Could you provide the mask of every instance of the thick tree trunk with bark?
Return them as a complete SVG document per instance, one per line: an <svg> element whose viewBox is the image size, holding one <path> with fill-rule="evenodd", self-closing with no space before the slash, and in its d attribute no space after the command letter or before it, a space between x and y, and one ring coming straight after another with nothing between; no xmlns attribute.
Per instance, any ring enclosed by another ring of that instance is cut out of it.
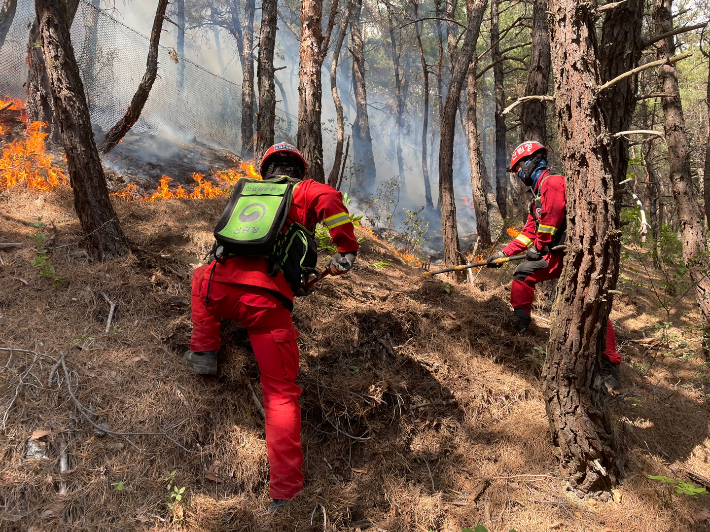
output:
<svg viewBox="0 0 710 532"><path fill-rule="evenodd" d="M159 0L151 33L149 51L147 60L146 71L139 85L125 114L109 132L103 140L99 149L104 154L109 152L114 148L137 121L148 98L157 74L158 66L158 47L168 0Z"/></svg>
<svg viewBox="0 0 710 532"><path fill-rule="evenodd" d="M525 96L538 95L546 95L548 90L548 82L550 70L550 38L547 23L547 0L535 0L533 10L533 23L531 53ZM546 102L538 100L530 100L521 104L521 140L535 140L546 146L547 142L546 115Z"/></svg>
<svg viewBox="0 0 710 532"><path fill-rule="evenodd" d="M692 280L696 287L696 296L704 321L703 326L707 329L710 325L710 277L707 273L710 269L703 223L703 215L695 197L690 168L690 153L686 133L676 68L674 64L668 63L659 68L659 90L664 94L671 96L661 98L664 117L664 129L667 148L670 180L680 228L683 254ZM672 0L654 0L653 18L657 36L673 30ZM675 53L674 37L670 36L657 42L658 58L671 58Z"/></svg>
<svg viewBox="0 0 710 532"><path fill-rule="evenodd" d="M185 57L185 0L177 0L177 29L176 50L180 58L177 68L178 74L177 84L178 92L181 93L184 87L184 63L181 59Z"/></svg>
<svg viewBox="0 0 710 532"><path fill-rule="evenodd" d="M352 11L352 0L347 0L346 10L341 20L340 26L332 53L332 60L330 74L331 91L336 111L337 131L337 136L335 156L333 166L328 178L328 184L336 188L343 155L344 126L343 106L338 92L337 83L337 69L343 43L346 34Z"/></svg>
<svg viewBox="0 0 710 532"><path fill-rule="evenodd" d="M600 74L602 82L606 82L638 66L642 50L641 30L644 4L644 0L628 0L606 13L602 28L602 38L600 52ZM600 104L603 110L607 127L610 134L629 130L636 103L636 76L629 76L600 93ZM615 170L614 179L617 184L626 178L629 154L629 143L626 137L612 138L610 151Z"/></svg>
<svg viewBox="0 0 710 532"><path fill-rule="evenodd" d="M243 44L241 49L242 59L243 76L241 96L242 100L241 119L242 151L242 156L246 158L251 158L255 155L249 152L249 148L253 148L254 124L254 64L252 51L253 47L254 31L255 0L246 0L244 5L245 13L244 26L242 30L242 40Z"/></svg>
<svg viewBox="0 0 710 532"><path fill-rule="evenodd" d="M361 30L361 22L362 0L354 0L354 6L352 18L350 25L352 42L353 68L353 86L356 102L356 117L352 127L353 155L356 183L357 188L364 193L372 192L375 186L376 172L368 115L365 76L365 64L363 40Z"/></svg>
<svg viewBox="0 0 710 532"><path fill-rule="evenodd" d="M16 12L17 0L3 0L0 6L0 49L2 47L13 21Z"/></svg>
<svg viewBox="0 0 710 532"><path fill-rule="evenodd" d="M429 71L424 52L421 36L420 22L414 22L418 47L422 66L423 84L424 91L423 96L422 127L422 171L424 183L425 197L425 204L428 209L433 209L433 204L429 174L429 168L427 162L427 136L429 112ZM418 0L412 0L414 11L414 20L418 19Z"/></svg>
<svg viewBox="0 0 710 532"><path fill-rule="evenodd" d="M392 49L392 58L394 70L396 105L395 123L396 131L396 156L398 164L399 178L401 184L404 185L405 181L401 141L401 132L405 105L403 83L400 73L400 63L401 49L398 47L394 27L392 9L388 3L387 7L389 36Z"/></svg>
<svg viewBox="0 0 710 532"><path fill-rule="evenodd" d="M89 252L94 259L103 260L124 255L128 252L128 245L110 200L98 151L94 141L86 98L70 39L66 4L50 0L35 0L42 48L47 61L47 69L57 121L59 125L62 143L66 153L71 185L74 191L74 205L88 245Z"/></svg>
<svg viewBox="0 0 710 532"><path fill-rule="evenodd" d="M710 228L710 68L708 68L708 77L706 97L707 115L708 125L707 123L708 137L705 149L704 174L703 183L704 201L706 221L706 226ZM710 60L710 54L705 56Z"/></svg>
<svg viewBox="0 0 710 532"><path fill-rule="evenodd" d="M493 64L495 103L495 164L496 186L496 202L502 218L507 218L508 181L507 166L506 125L503 113L505 102L503 67L499 43L500 39L499 24L499 0L491 0L491 28L490 33L492 45L491 56Z"/></svg>
<svg viewBox="0 0 710 532"><path fill-rule="evenodd" d="M619 218L612 179L613 166L606 142L608 136L603 115L595 96L595 88L599 82L593 6L572 0L550 0L551 55L555 73L555 101L562 162L566 177L568 230L565 264L559 282L557 299L553 308L552 325L543 374L546 407L553 435L559 447L560 469L574 490L581 494L601 493L618 483L617 445L605 409L599 377L600 359L605 347L606 327L611 305L609 290L615 288L618 276L620 245Z"/></svg>
<svg viewBox="0 0 710 532"><path fill-rule="evenodd" d="M453 184L453 165L455 122L458 105L463 84L475 51L484 10L487 4L487 0L467 0L467 6L468 24L463 42L457 54L442 115L440 148L439 155L439 197L441 211L445 261L448 266L462 264L462 258L460 254L456 216L455 196ZM456 272L452 277L460 282L465 278L464 272Z"/></svg>
<svg viewBox="0 0 710 532"><path fill-rule="evenodd" d="M277 18L277 0L263 0L257 72L257 78L259 93L259 111L257 121L257 138L255 154L259 159L274 142L275 114L275 104L276 100L274 78L274 54ZM243 144L251 139L242 139Z"/></svg>

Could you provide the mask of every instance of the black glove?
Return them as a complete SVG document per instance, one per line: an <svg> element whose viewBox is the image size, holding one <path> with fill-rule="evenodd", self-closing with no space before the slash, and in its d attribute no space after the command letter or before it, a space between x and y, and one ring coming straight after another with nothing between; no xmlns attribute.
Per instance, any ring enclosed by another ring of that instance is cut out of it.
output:
<svg viewBox="0 0 710 532"><path fill-rule="evenodd" d="M508 257L503 251L499 251L489 257L486 262L486 266L489 268L499 268L504 264L502 263L493 262L497 259L506 258Z"/></svg>
<svg viewBox="0 0 710 532"><path fill-rule="evenodd" d="M542 260L543 256L544 256L545 252L544 250L539 250L534 245L528 249L526 253L526 260L531 261L538 261Z"/></svg>
<svg viewBox="0 0 710 532"><path fill-rule="evenodd" d="M349 271L352 267L356 257L356 253L346 253L342 255L339 253L335 253L325 265L330 272L331 275L340 275Z"/></svg>

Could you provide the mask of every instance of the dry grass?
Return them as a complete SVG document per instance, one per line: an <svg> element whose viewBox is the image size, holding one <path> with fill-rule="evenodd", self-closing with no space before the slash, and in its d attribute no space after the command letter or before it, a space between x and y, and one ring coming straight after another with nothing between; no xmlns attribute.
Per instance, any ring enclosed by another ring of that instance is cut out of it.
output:
<svg viewBox="0 0 710 532"><path fill-rule="evenodd" d="M225 361L218 379L204 380L191 373L179 357L190 341L189 290L191 271L211 245L211 231L225 200L171 200L152 204L116 202L118 213L134 247L130 256L103 264L91 263L81 251L81 235L66 188L42 195L17 190L3 193L0 241L25 243L21 250L0 253L0 347L23 348L55 357L65 352L73 391L95 420L113 431L165 433L171 436L97 436L71 400L62 371L49 383L54 360L0 351L0 414L18 392L0 436L0 530L364 530L457 532L480 523L492 530L694 531L708 529L699 514L710 503L675 494L665 485L647 479L643 472L686 478L681 466L710 477L709 414L706 403L707 369L700 359L669 356L629 341L640 337L636 323L663 321L626 297L615 311L623 353L626 390L639 386L632 395L608 402L627 454L626 477L620 488L621 502L599 503L570 497L559 478L538 381L547 331L542 320L525 339L510 334L509 271L483 271L476 286L463 285L448 292L441 279L425 280L372 239L366 239L355 270L348 276L323 281L318 293L297 302L294 318L300 332L305 488L282 515L268 516L267 466L263 422L248 393L248 379L260 394L257 369L245 332L232 323L223 327ZM30 222L38 216L58 229L48 256L63 280L56 284L36 272ZM45 430L46 458L26 459L29 436L36 430ZM174 470L174 484L185 489L183 501L171 511L165 477ZM105 333L109 307L100 292L118 304L111 328ZM66 445L70 472L60 474L60 449ZM219 484L205 477L216 460L220 462ZM674 324L687 336L683 317ZM372 263L387 261L391 266L378 270ZM65 482L67 495L58 495Z"/></svg>

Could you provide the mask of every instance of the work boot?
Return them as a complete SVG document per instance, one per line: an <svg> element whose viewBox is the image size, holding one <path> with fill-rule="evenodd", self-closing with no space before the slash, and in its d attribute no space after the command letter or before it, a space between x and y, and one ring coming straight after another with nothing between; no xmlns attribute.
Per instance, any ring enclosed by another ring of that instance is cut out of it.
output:
<svg viewBox="0 0 710 532"><path fill-rule="evenodd" d="M217 375L218 369L218 357L219 351L214 351L196 352L188 351L184 354L183 358L194 370L197 374L204 375L213 376Z"/></svg>
<svg viewBox="0 0 710 532"><path fill-rule="evenodd" d="M523 335L527 330L531 322L531 317L529 313L525 311L522 307L514 308L514 329L518 334Z"/></svg>
<svg viewBox="0 0 710 532"><path fill-rule="evenodd" d="M273 499L267 510L269 514L275 514L281 512L285 506L288 501L283 499Z"/></svg>
<svg viewBox="0 0 710 532"><path fill-rule="evenodd" d="M620 374L620 364L613 364L606 355L602 355L601 362L601 371L600 375L602 380L602 388L607 394L616 395L620 388L621 377Z"/></svg>

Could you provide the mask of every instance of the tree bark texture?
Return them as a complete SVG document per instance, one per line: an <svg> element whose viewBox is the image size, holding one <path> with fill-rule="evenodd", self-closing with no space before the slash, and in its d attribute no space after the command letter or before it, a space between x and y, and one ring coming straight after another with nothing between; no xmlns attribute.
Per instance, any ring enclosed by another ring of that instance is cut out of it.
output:
<svg viewBox="0 0 710 532"><path fill-rule="evenodd" d="M254 31L255 0L246 0L244 4L245 13L244 26L242 32L242 39L243 45L241 50L243 74L241 97L242 101L241 116L242 156L246 158L250 158L254 157L253 152L249 153L249 148L253 149L254 123L254 63L252 49L253 49Z"/></svg>
<svg viewBox="0 0 710 532"><path fill-rule="evenodd" d="M421 36L421 31L420 22L414 22L415 30L422 68L423 82L423 90L422 133L421 141L422 147L422 171L424 183L425 199L425 204L428 209L433 209L433 204L429 172L429 168L427 162L427 136L429 112L429 71L424 52ZM414 19L418 20L418 0L412 0L414 11Z"/></svg>
<svg viewBox="0 0 710 532"><path fill-rule="evenodd" d="M177 37L176 41L177 53L180 58L177 68L178 74L177 86L179 94L183 91L184 85L184 63L181 59L185 57L185 0L177 0Z"/></svg>
<svg viewBox="0 0 710 532"><path fill-rule="evenodd" d="M98 151L94 141L86 98L70 39L66 4L49 0L36 0L35 4L43 51L47 61L47 70L62 143L66 153L71 185L74 191L74 205L87 242L90 255L98 261L124 255L128 252L127 242L111 203Z"/></svg>
<svg viewBox="0 0 710 532"><path fill-rule="evenodd" d="M496 202L502 218L507 218L507 205L508 189L506 131L506 125L503 113L505 102L503 63L500 51L499 10L500 0L491 0L491 23L490 36L492 44L491 57L493 65L495 104L495 163L496 185Z"/></svg>
<svg viewBox="0 0 710 532"><path fill-rule="evenodd" d="M599 379L600 359L605 348L606 326L611 306L611 296L607 291L616 287L620 254L619 216L614 194L613 167L606 141L607 133L603 115L594 93L599 82L593 6L572 0L550 0L551 57L555 75L556 115L562 161L566 177L568 227L564 267L559 281L545 365L543 369L545 403L553 435L559 447L561 472L576 492L586 494L606 491L618 482L617 446L605 408Z"/></svg>
<svg viewBox="0 0 710 532"><path fill-rule="evenodd" d="M347 0L346 10L341 20L340 26L332 53L332 60L330 74L331 91L336 111L337 131L337 136L335 156L333 166L328 178L328 184L333 187L336 187L343 156L344 126L343 106L338 92L337 83L337 72L338 62L352 12L352 0Z"/></svg>
<svg viewBox="0 0 710 532"><path fill-rule="evenodd" d="M548 82L550 70L550 39L547 22L547 0L535 0L533 10L533 23L531 53L525 96L538 95L546 95L548 91ZM546 102L538 100L530 100L521 104L521 141L532 140L547 145L546 113Z"/></svg>
<svg viewBox="0 0 710 532"><path fill-rule="evenodd" d="M644 6L644 0L628 0L607 12L602 27L599 67L602 82L606 82L638 66L642 50L641 30ZM629 130L636 103L637 76L630 76L604 90L600 96L600 104L604 113L606 126L610 134ZM629 140L625 137L612 138L610 150L615 171L614 176L616 184L626 179L629 154Z"/></svg>
<svg viewBox="0 0 710 532"><path fill-rule="evenodd" d="M159 0L152 28L148 55L147 60L146 71L139 85L125 114L109 132L101 143L100 150L104 154L110 152L121 140L137 121L148 98L157 74L158 66L158 49L166 9L168 4L168 0Z"/></svg>
<svg viewBox="0 0 710 532"><path fill-rule="evenodd" d="M351 31L353 63L353 89L356 101L356 116L352 128L353 157L356 187L364 193L372 192L375 186L376 172L368 114L366 89L364 47L361 29L361 22L362 0L354 0L354 6L352 18L350 25Z"/></svg>
<svg viewBox="0 0 710 532"><path fill-rule="evenodd" d="M706 227L710 227L710 68L708 68L708 79L706 96L707 114L708 125L707 123L708 138L706 144L705 151L704 172L703 183L704 201L706 221ZM710 60L710 55L705 56Z"/></svg>
<svg viewBox="0 0 710 532"><path fill-rule="evenodd" d="M262 0L262 12L257 72L257 78L259 93L259 99L257 123L257 134L255 154L258 160L274 142L275 114L275 104L274 63L273 65L277 18L277 0ZM243 144L251 139L242 139Z"/></svg>
<svg viewBox="0 0 710 532"><path fill-rule="evenodd" d="M398 47L394 27L392 9L388 3L387 7L389 36L392 49L392 57L394 72L396 103L395 125L396 129L396 148L395 148L399 174L399 181L403 186L405 183L404 167L401 142L401 134L404 111L405 107L403 83L400 71L400 67L401 47Z"/></svg>
<svg viewBox="0 0 710 532"><path fill-rule="evenodd" d="M13 21L16 12L17 0L3 0L0 6L0 49L2 47Z"/></svg>
<svg viewBox="0 0 710 532"><path fill-rule="evenodd" d="M671 186L681 233L683 256L696 289L696 298L704 319L703 327L708 328L710 317L710 262L706 253L707 249L703 224L703 215L695 197L690 168L690 152L687 139L676 68L674 64L667 63L659 68L659 91L670 96L661 98L664 118L664 130L668 154L668 161ZM673 30L672 7L672 0L654 0L653 18L656 35L664 34ZM656 45L659 58L670 58L676 53L673 36L660 40Z"/></svg>
<svg viewBox="0 0 710 532"><path fill-rule="evenodd" d="M463 263L460 254L456 216L455 195L453 184L453 165L455 126L455 120L462 87L475 51L484 10L487 4L487 0L467 0L467 6L468 24L463 42L457 54L450 82L442 115L439 157L439 200L441 211L445 261L448 267ZM465 278L465 273L456 271L451 277L460 282Z"/></svg>

